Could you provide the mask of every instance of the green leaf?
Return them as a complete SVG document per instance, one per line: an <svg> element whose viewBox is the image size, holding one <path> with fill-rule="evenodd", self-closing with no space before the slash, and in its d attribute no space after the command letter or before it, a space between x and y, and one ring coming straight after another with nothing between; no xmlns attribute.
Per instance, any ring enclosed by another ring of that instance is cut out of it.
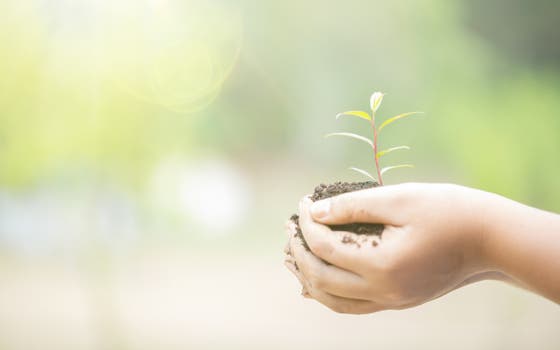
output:
<svg viewBox="0 0 560 350"><path fill-rule="evenodd" d="M355 167L351 167L348 169L353 170L363 175L364 175L369 178L376 182L378 181L368 172L362 169L360 169Z"/></svg>
<svg viewBox="0 0 560 350"><path fill-rule="evenodd" d="M390 170L401 168L414 168L414 166L410 164L402 164L404 165L391 166L382 168L380 172L381 176L382 175L386 172Z"/></svg>
<svg viewBox="0 0 560 350"><path fill-rule="evenodd" d="M325 135L325 137L338 136L344 136L349 137L365 142L372 147L373 147L373 142L369 139L360 135L355 134L346 132L339 132L337 133L332 133Z"/></svg>
<svg viewBox="0 0 560 350"><path fill-rule="evenodd" d="M381 92L375 92L371 95L370 100L370 106L372 113L376 114L375 113L380 106L384 96L385 95Z"/></svg>
<svg viewBox="0 0 560 350"><path fill-rule="evenodd" d="M338 119L342 116L355 116L366 120L371 121L371 118L369 114L363 111L345 111L347 112L340 113L336 115L336 119Z"/></svg>
<svg viewBox="0 0 560 350"><path fill-rule="evenodd" d="M391 118L390 118L385 121L379 126L378 131L379 132L386 126L396 121L397 120L413 115L417 114L421 114L424 112L408 112L406 113L400 114Z"/></svg>
<svg viewBox="0 0 560 350"><path fill-rule="evenodd" d="M378 152L377 154L377 158L379 158L387 154L396 150L410 150L410 147L405 145L401 145L403 146L398 146L389 148Z"/></svg>

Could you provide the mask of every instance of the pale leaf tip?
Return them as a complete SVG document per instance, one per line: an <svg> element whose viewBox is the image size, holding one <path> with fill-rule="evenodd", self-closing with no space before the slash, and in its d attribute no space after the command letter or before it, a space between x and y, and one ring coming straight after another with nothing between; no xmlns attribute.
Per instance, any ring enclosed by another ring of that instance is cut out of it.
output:
<svg viewBox="0 0 560 350"><path fill-rule="evenodd" d="M371 95L370 100L370 107L373 113L374 112L375 113L381 104L382 101L385 94L381 92L375 92Z"/></svg>

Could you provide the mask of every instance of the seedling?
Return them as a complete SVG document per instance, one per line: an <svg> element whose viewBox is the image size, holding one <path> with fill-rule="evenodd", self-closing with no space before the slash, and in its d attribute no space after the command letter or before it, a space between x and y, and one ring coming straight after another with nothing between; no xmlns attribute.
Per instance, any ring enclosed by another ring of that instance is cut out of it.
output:
<svg viewBox="0 0 560 350"><path fill-rule="evenodd" d="M372 139L357 134L346 132L336 132L325 135L325 137L338 136L350 137L365 142L372 148L374 157L375 168L379 184L383 186L383 175L388 171L400 168L410 168L414 166L410 164L403 164L391 166L380 167L380 158L394 151L401 150L408 150L411 148L405 145L397 146L382 150L378 150L378 139L379 135L384 128L397 120L413 115L423 113L421 112L408 112L397 115L386 120L378 126L376 124L376 113L382 102L384 94L380 92L374 92L370 99L370 104L371 114L364 111L353 110L340 113L336 116L336 120L343 116L351 116L360 118L369 122L372 132ZM368 177L374 181L378 181L368 171L355 167L348 168Z"/></svg>

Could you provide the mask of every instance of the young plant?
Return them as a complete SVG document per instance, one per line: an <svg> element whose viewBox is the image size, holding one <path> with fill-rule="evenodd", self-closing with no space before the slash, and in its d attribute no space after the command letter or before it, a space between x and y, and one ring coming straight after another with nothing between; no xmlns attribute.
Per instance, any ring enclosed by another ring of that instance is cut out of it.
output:
<svg viewBox="0 0 560 350"><path fill-rule="evenodd" d="M376 172L378 181L367 171L356 167L350 167L349 169L356 171L383 185L383 174L390 170L414 166L410 164L404 164L384 167L380 168L380 158L391 152L398 150L408 150L411 148L405 145L392 147L382 150L378 150L378 139L379 135L384 128L390 124L400 119L416 114L419 114L423 112L408 112L397 115L386 120L378 126L376 124L376 113L382 102L384 94L380 92L374 92L370 99L371 114L361 111L356 110L340 113L336 116L336 120L342 116L351 116L360 118L369 122L372 133L372 139L363 136L347 132L338 132L325 135L325 137L338 136L350 137L365 142L372 148L373 152Z"/></svg>

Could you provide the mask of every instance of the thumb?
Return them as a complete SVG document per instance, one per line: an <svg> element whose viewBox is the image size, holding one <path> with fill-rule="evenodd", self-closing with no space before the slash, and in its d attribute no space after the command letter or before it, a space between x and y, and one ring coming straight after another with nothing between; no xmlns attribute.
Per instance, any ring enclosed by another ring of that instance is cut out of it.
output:
<svg viewBox="0 0 560 350"><path fill-rule="evenodd" d="M310 208L310 213L314 220L320 223L330 225L334 225L354 223L368 223L395 224L397 206L395 204L397 200L395 191L391 191L391 186L381 187L346 193L314 202Z"/></svg>

